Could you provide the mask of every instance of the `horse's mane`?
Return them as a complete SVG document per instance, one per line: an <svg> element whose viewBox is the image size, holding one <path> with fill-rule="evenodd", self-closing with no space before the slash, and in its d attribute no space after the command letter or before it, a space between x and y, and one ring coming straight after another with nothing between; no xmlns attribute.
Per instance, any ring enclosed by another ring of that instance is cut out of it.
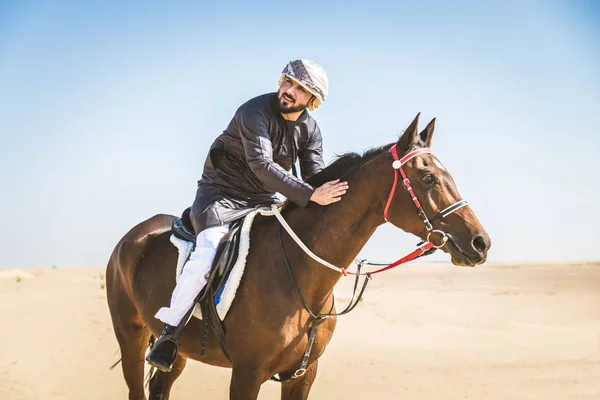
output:
<svg viewBox="0 0 600 400"><path fill-rule="evenodd" d="M365 164L383 152L389 150L394 143L390 143L379 147L367 149L362 155L354 152L346 153L338 157L324 169L307 180L308 183L315 187L318 187L327 182L337 179L341 179L357 168Z"/></svg>

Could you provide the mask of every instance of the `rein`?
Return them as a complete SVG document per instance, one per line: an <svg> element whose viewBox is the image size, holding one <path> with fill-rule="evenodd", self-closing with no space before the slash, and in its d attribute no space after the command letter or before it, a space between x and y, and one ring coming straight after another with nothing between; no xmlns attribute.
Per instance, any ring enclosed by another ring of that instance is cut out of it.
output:
<svg viewBox="0 0 600 400"><path fill-rule="evenodd" d="M389 209L395 194L399 178L399 171L405 189L410 195L419 215L423 221L427 233L426 239L419 243L417 249L405 256L390 264L378 264L370 263L365 260L356 263L358 268L363 265L384 266L384 268L361 274L359 268L356 273L348 271L346 268L336 266L324 260L312 252L298 237L285 220L278 210L276 205L272 206L271 210L278 220L288 233L307 255L324 266L337 271L341 273L345 276L350 275L370 275L386 271L400 265L411 261L444 246L447 242L448 238L447 234L443 231L434 229L432 225L433 221L443 218L468 205L467 201L461 200L445 208L432 218L428 218L413 190L410 182L403 168L406 163L417 156L424 154L433 154L429 148L421 148L408 153L400 159L397 154L396 144L390 148L389 153L393 161L391 166L394 170L394 181L384 211L384 221L389 222L388 217ZM440 235L441 243L436 245L431 239L433 235Z"/></svg>

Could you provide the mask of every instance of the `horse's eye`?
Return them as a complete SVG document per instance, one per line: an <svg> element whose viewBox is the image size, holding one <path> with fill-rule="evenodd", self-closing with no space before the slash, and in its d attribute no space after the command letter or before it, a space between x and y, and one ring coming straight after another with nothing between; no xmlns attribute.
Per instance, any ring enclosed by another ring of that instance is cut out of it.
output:
<svg viewBox="0 0 600 400"><path fill-rule="evenodd" d="M427 174L422 177L422 181L428 184L432 184L435 183L435 176L432 174Z"/></svg>

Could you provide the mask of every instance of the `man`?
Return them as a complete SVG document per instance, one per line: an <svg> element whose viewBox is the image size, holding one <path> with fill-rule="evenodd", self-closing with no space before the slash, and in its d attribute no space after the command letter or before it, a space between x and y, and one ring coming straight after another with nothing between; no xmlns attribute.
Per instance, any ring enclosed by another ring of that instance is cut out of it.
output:
<svg viewBox="0 0 600 400"><path fill-rule="evenodd" d="M304 181L324 168L322 153L322 139L318 125L305 109L315 110L323 103L328 93L328 79L324 70L312 61L302 59L288 63L281 74L278 92L265 94L252 99L240 106L226 129L214 142L205 161L204 168L190 215L197 237L196 246L185 266L172 295L170 307L162 307L155 316L166 324L161 337L155 344L147 358L148 362L163 371L170 371L177 352L175 332L185 315L194 305L194 301L206 283L220 239L227 233L231 222L242 217L257 207L271 205L276 199L276 191L282 194L288 199L304 209L310 200L323 206L339 201L348 188L347 182L331 181L315 189ZM302 180L293 175L297 158L300 162Z"/></svg>

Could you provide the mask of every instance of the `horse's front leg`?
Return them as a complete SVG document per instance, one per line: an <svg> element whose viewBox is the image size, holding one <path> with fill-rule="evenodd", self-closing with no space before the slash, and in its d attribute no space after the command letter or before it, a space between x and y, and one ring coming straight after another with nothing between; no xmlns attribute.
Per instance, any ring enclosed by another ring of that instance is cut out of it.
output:
<svg viewBox="0 0 600 400"><path fill-rule="evenodd" d="M233 365L230 386L230 400L257 400L261 385L264 381L264 371L258 367L238 366Z"/></svg>
<svg viewBox="0 0 600 400"><path fill-rule="evenodd" d="M313 383L317 374L318 360L315 360L307 369L304 375L282 384L281 396L281 400L305 400L307 399Z"/></svg>

